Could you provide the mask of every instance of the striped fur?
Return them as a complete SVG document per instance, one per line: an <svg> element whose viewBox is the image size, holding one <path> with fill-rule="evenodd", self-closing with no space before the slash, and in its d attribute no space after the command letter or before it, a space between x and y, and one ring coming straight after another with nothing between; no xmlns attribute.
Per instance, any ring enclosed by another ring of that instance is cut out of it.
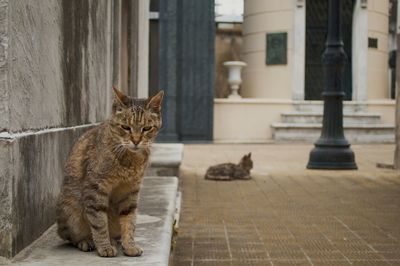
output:
<svg viewBox="0 0 400 266"><path fill-rule="evenodd" d="M96 249L99 255L105 257L117 256L116 242L120 240L124 253L129 256L140 256L143 250L134 243L134 234L138 196L143 175L148 163L150 151L150 145L154 140L162 124L161 107L163 92L160 92L151 98L142 100L133 99L114 88L115 94L112 115L107 121L83 134L74 145L65 166L65 175L57 205L57 215L58 233L61 238L70 242L83 251L88 251Z"/></svg>
<svg viewBox="0 0 400 266"><path fill-rule="evenodd" d="M250 172L253 166L253 163L251 159L251 153L243 156L238 164L228 163L219 164L214 166L209 167L205 175L205 179L214 180L224 180L247 179L251 179Z"/></svg>

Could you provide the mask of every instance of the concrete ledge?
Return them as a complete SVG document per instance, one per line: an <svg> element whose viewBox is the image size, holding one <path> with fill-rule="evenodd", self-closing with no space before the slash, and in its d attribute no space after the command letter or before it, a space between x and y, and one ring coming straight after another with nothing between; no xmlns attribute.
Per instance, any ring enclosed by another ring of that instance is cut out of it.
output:
<svg viewBox="0 0 400 266"><path fill-rule="evenodd" d="M44 129L39 131L28 131L20 133L12 133L4 132L0 133L0 256L11 258L16 254L35 240L54 223L54 207L55 201L58 196L63 176L63 165L74 141L84 132L92 127L92 123L76 127Z"/></svg>
<svg viewBox="0 0 400 266"><path fill-rule="evenodd" d="M390 125L382 124L371 125L355 124L349 125L344 124L344 133L347 140L353 143L394 143L394 127ZM273 136L276 141L300 141L313 142L317 140L321 134L322 124L314 123L275 123L271 126L273 129Z"/></svg>
<svg viewBox="0 0 400 266"><path fill-rule="evenodd" d="M150 166L147 170L146 176L179 176L179 169L183 156L183 144L177 143L157 143L152 145L151 151Z"/></svg>
<svg viewBox="0 0 400 266"><path fill-rule="evenodd" d="M272 126L274 128L306 128L319 129L323 128L321 123L273 123ZM345 130L348 129L389 129L394 130L394 126L393 125L383 124L344 124L343 126Z"/></svg>
<svg viewBox="0 0 400 266"><path fill-rule="evenodd" d="M82 252L61 240L57 235L55 226L51 227L46 233L33 244L24 250L13 259L11 265L101 265L141 265L145 266L156 265L168 265L175 210L175 205L178 186L178 181L176 177L145 177L140 193L139 208L139 213L137 221L136 237L136 241L144 250L142 257L130 257L124 256L121 249L117 257L111 258L102 258L98 256L96 252Z"/></svg>

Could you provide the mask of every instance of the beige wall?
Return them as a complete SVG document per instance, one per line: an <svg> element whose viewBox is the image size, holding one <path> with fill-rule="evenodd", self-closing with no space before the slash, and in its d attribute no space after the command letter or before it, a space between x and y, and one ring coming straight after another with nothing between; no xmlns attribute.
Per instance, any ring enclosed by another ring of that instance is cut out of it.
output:
<svg viewBox="0 0 400 266"><path fill-rule="evenodd" d="M396 124L395 123L395 100L372 100L367 102L367 108L368 112L373 113L380 114L381 116L382 123L392 125Z"/></svg>
<svg viewBox="0 0 400 266"><path fill-rule="evenodd" d="M267 142L272 141L272 135L271 124L281 121L281 114L285 112L295 111L294 103L306 103L309 101L300 101L269 99L241 99L237 100L227 99L214 99L214 142L233 142L254 143ZM392 125L394 125L395 105L395 100L376 100L367 102L367 112L381 115L382 123ZM345 102L344 105L356 105L358 102ZM322 101L315 101L313 102L321 104L320 109L322 109Z"/></svg>
<svg viewBox="0 0 400 266"><path fill-rule="evenodd" d="M282 112L292 111L293 109L292 101L288 100L253 99L243 99L239 100L225 99L214 99L214 142L265 142L272 139L272 135L271 124L280 120L280 116Z"/></svg>
<svg viewBox="0 0 400 266"><path fill-rule="evenodd" d="M272 98L291 99L292 91L291 84L292 68L291 70L293 23L294 15L293 11L294 5L294 0L244 0L244 12L243 35L244 39L243 48L243 60L249 65L242 71L243 83L242 96L256 98ZM265 64L266 58L266 33L272 32L288 32L288 51L287 55L288 61L288 65L280 65L268 66Z"/></svg>
<svg viewBox="0 0 400 266"><path fill-rule="evenodd" d="M389 0L368 0L368 37L378 39L378 48L368 48L367 87L367 99L389 99L388 69L388 22Z"/></svg>

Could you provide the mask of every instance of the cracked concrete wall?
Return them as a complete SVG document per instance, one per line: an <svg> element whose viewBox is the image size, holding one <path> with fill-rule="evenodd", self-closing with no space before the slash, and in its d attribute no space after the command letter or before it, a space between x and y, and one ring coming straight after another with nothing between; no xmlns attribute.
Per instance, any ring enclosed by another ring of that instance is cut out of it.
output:
<svg viewBox="0 0 400 266"><path fill-rule="evenodd" d="M8 67L7 69L8 63L8 38L9 40L8 33L8 1L4 0L0 0L0 115L0 131L4 130L9 122L9 108L8 104L9 100L9 93L7 83L8 82L7 77Z"/></svg>
<svg viewBox="0 0 400 266"><path fill-rule="evenodd" d="M12 255L12 232L13 228L12 205L12 181L14 176L13 169L12 154L12 146L10 141L0 141L0 256L11 257Z"/></svg>
<svg viewBox="0 0 400 266"><path fill-rule="evenodd" d="M111 110L111 93L113 66L113 45L119 45L113 39L113 13L114 2L110 0L101 1L93 0L43 0L39 2L35 0L0 0L0 234L0 256L12 257L42 234L55 220L54 206L63 175L63 165L73 143L83 132L97 123L106 119Z"/></svg>
<svg viewBox="0 0 400 266"><path fill-rule="evenodd" d="M55 219L55 205L59 193L62 180L62 169L68 153L76 139L91 126L83 126L83 127L32 134L13 140L11 147L11 152L13 160L13 171L12 204L12 223L13 227L12 244L12 249L13 255L21 250L38 237L54 223Z"/></svg>
<svg viewBox="0 0 400 266"><path fill-rule="evenodd" d="M13 0L8 3L8 34L9 38L8 51L8 79L9 83L8 94L8 121L0 121L0 128L6 129L13 132L51 127L70 126L95 122L104 120L110 111L109 99L111 91L111 77L110 66L112 41L110 37L111 23L110 1L48 0L41 0L40 5L35 0Z"/></svg>

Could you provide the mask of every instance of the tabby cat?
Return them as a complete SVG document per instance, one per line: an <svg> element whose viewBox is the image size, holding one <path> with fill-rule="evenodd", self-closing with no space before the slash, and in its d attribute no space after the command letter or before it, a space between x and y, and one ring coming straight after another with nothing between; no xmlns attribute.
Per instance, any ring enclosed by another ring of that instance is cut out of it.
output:
<svg viewBox="0 0 400 266"><path fill-rule="evenodd" d="M138 195L143 175L148 163L150 152L149 147L154 140L162 124L161 111L161 105L164 93L161 91L149 99L133 99L114 88L114 98L111 117L100 125L88 131L80 137L73 147L65 166L65 174L59 199L57 203L57 215L58 233L61 238L70 242L84 252L96 249L99 255L103 257L112 257L117 255L117 241L121 241L122 249L127 256L140 256L143 250L135 244L134 235Z"/></svg>
<svg viewBox="0 0 400 266"><path fill-rule="evenodd" d="M253 167L253 163L251 159L251 153L243 156L238 164L228 163L219 164L208 168L204 179L217 180L223 180L246 179L251 179L250 171Z"/></svg>

